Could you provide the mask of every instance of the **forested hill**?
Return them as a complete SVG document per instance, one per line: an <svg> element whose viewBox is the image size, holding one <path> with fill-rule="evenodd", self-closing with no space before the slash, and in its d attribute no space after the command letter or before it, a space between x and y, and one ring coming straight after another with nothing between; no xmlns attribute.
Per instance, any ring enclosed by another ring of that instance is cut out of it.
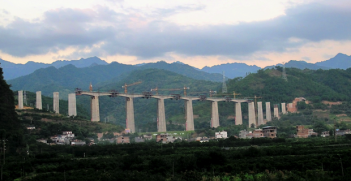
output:
<svg viewBox="0 0 351 181"><path fill-rule="evenodd" d="M16 131L17 133L20 129L20 124L15 111L15 107L13 94L11 90L10 91L10 87L4 79L3 74L3 70L0 66L0 118L0 139L4 139L3 135L14 134Z"/></svg>
<svg viewBox="0 0 351 181"><path fill-rule="evenodd" d="M221 81L223 77L219 74L212 74L200 71L188 65L176 63L168 64L165 62L160 62L149 64L142 66L135 66L122 64L114 62L108 65L97 65L92 67L78 68L72 65L68 65L60 68L50 67L40 69L26 76L24 76L8 81L12 86L11 90L25 90L34 92L41 90L44 96L52 96L52 92L58 91L63 97L61 98L67 99L67 94L72 92L76 87L84 88L88 88L90 83L96 85L105 82L117 81L122 79L121 75L128 76L132 71L137 70L141 71L150 68L155 68L159 70L166 70L198 80ZM130 83L132 80L128 80L124 83ZM140 77L141 81L144 77Z"/></svg>
<svg viewBox="0 0 351 181"><path fill-rule="evenodd" d="M67 94L73 92L75 87L88 87L90 83L96 84L96 83L108 80L121 74L136 69L131 65L127 65L116 63L112 63L108 65L99 65L92 67L81 68L77 68L72 65L68 65L60 68L50 67L42 69L37 70L31 74L7 81L12 85L12 90L25 90L34 92L39 90L42 91L43 95L52 96L52 92L58 91L67 98Z"/></svg>
<svg viewBox="0 0 351 181"><path fill-rule="evenodd" d="M164 61L158 61L160 62L153 63L149 63L141 66L140 68L143 69L148 69L153 68L166 70L180 74L194 79L201 80L205 80L217 82L221 82L223 80L223 76L220 73L202 71L193 67L189 65L175 62L170 64Z"/></svg>
<svg viewBox="0 0 351 181"><path fill-rule="evenodd" d="M234 91L242 94L241 97L246 97L261 96L263 101L269 101L274 103L287 102L291 102L296 97L304 97L313 101L327 100L334 101L338 101L349 100L351 95L350 86L351 88L351 69L343 70L338 69L324 70L302 70L294 68L286 68L287 80L286 82L282 77L282 67L278 67L274 69L259 70L258 73L251 74L244 78L236 78L231 80L227 83L228 91Z"/></svg>

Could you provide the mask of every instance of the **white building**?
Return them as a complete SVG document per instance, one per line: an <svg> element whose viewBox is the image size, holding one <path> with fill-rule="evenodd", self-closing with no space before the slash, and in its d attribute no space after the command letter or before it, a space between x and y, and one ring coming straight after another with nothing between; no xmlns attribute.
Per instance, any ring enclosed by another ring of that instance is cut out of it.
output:
<svg viewBox="0 0 351 181"><path fill-rule="evenodd" d="M219 132L215 132L215 137L216 139L221 138L225 138L223 139L227 138L227 132L226 131L223 131Z"/></svg>
<svg viewBox="0 0 351 181"><path fill-rule="evenodd" d="M62 135L66 136L64 137L73 138L74 137L74 133L73 135L72 131L63 131L63 134Z"/></svg>

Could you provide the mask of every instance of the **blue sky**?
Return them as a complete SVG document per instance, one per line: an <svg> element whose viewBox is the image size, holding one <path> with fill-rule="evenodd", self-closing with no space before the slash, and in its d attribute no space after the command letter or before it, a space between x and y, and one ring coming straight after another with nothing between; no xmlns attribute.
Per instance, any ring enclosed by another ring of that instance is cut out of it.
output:
<svg viewBox="0 0 351 181"><path fill-rule="evenodd" d="M199 68L225 63L241 62L262 67L292 60L304 60L311 63L326 60L341 52L349 55L351 50L351 0L271 0L267 1L257 0L219 0L215 1L199 0L179 0L175 1L159 0L107 0L103 1L83 0L44 1L40 0L0 0L0 58L17 63L23 63L30 61L50 63L56 60L65 60L85 58L93 56L97 56L109 62L116 61L121 63L132 64L162 60L169 62L180 61Z"/></svg>

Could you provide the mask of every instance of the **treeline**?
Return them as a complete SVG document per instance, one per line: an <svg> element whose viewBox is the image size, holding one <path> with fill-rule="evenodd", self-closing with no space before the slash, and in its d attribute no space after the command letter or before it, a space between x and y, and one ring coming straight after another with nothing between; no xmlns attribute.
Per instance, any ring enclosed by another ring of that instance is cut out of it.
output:
<svg viewBox="0 0 351 181"><path fill-rule="evenodd" d="M16 152L11 153L8 157L4 173L6 180L21 178L27 180L114 180L118 179L127 180L210 180L220 179L233 180L347 180L351 175L351 151L349 147L350 141L342 138L337 144L330 141L326 142L318 138L297 140L275 139L263 139L242 140L232 137L225 140L220 140L207 143L191 142L182 142L166 144L154 143L127 144L121 145L102 145L79 147L38 145L27 149L29 155L22 153L20 157Z"/></svg>

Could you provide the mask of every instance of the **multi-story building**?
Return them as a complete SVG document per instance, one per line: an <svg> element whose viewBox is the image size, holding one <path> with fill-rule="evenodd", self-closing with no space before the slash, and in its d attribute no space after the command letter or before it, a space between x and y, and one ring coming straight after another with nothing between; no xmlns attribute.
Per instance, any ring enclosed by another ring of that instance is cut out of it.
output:
<svg viewBox="0 0 351 181"><path fill-rule="evenodd" d="M263 136L269 138L276 138L277 130L278 129L274 126L267 126L262 128L263 132Z"/></svg>
<svg viewBox="0 0 351 181"><path fill-rule="evenodd" d="M252 137L255 138L260 138L264 137L263 132L263 130L261 129L255 129L252 133Z"/></svg>
<svg viewBox="0 0 351 181"><path fill-rule="evenodd" d="M309 135L309 129L305 129L303 125L298 125L297 127L296 125L297 132L296 137L299 138L307 138Z"/></svg>

